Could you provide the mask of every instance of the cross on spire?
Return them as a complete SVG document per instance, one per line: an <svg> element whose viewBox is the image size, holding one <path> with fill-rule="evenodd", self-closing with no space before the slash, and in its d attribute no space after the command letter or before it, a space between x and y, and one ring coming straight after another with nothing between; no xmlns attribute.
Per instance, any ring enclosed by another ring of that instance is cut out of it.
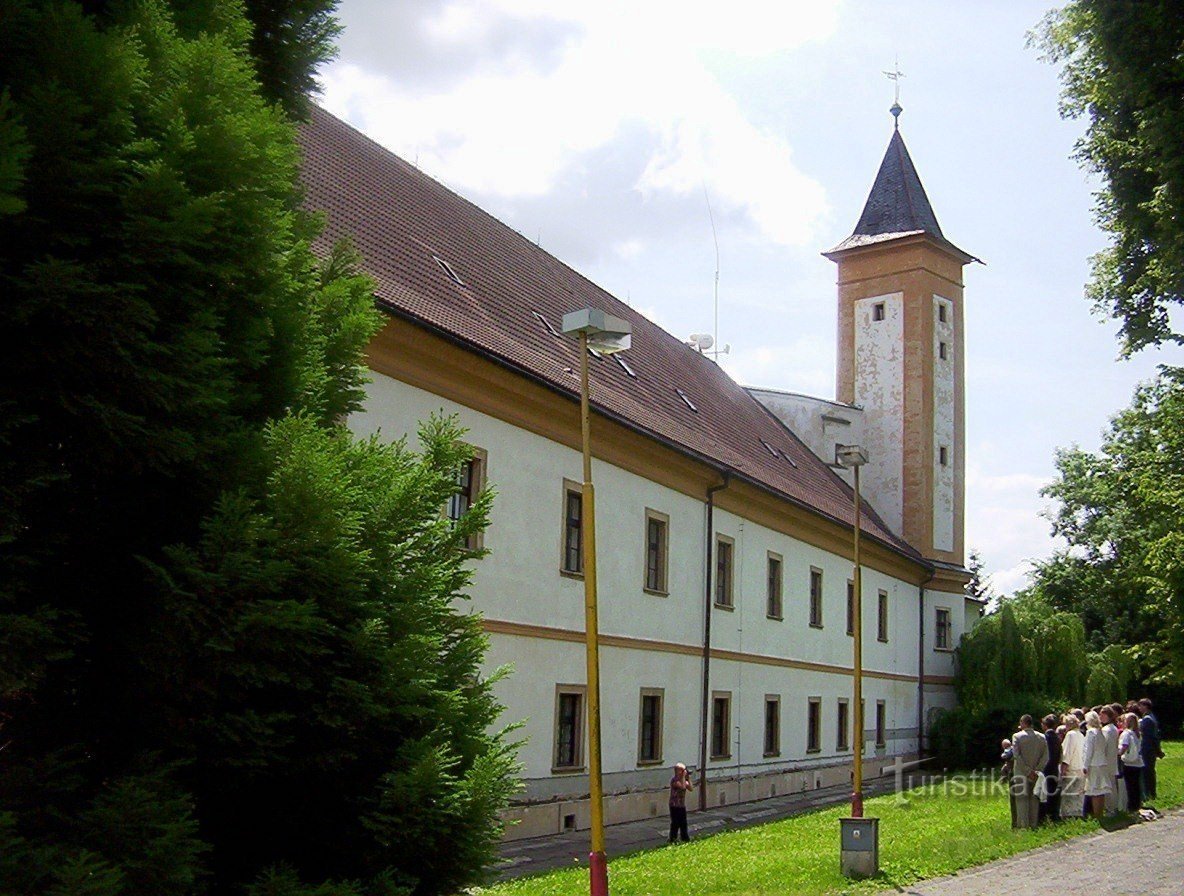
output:
<svg viewBox="0 0 1184 896"><path fill-rule="evenodd" d="M899 68L898 57L895 62L893 71L884 71L883 74L894 82L894 103L890 110L891 114L894 116L896 129L899 127L899 115L903 111L899 102L900 96L900 79L906 76Z"/></svg>

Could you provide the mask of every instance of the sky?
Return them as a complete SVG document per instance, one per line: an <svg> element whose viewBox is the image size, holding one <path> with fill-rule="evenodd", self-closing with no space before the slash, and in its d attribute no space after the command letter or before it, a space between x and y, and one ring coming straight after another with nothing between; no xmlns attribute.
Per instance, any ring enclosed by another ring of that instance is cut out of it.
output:
<svg viewBox="0 0 1184 896"><path fill-rule="evenodd" d="M523 234L674 334L716 333L721 366L741 384L835 397L835 265L819 255L852 233L892 132L893 83L884 71L900 71L901 131L947 239L986 262L965 268L967 477L966 548L979 551L996 592L1010 594L1025 584L1030 564L1057 549L1040 489L1055 477L1055 451L1062 446L1097 450L1107 422L1161 363L1184 363L1179 349L1146 352L1120 361L1116 322L1094 314L1083 294L1091 256L1107 243L1092 221L1094 181L1071 156L1085 124L1060 118L1058 71L1028 39L1051 6L1024 0L896 0L779 0L775 2L478 0L342 0L340 56L322 71L322 105Z"/></svg>

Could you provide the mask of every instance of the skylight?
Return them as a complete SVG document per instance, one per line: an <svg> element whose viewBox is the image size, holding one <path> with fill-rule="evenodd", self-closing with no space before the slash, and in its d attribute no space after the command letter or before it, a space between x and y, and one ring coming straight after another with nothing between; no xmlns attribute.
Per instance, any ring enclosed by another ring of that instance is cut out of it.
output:
<svg viewBox="0 0 1184 896"><path fill-rule="evenodd" d="M461 279L449 264L449 263L437 255L433 255L432 257L445 273L457 284L463 286L465 285Z"/></svg>
<svg viewBox="0 0 1184 896"><path fill-rule="evenodd" d="M621 356L620 353L616 353L611 356L630 378L637 378L637 375L634 371Z"/></svg>
<svg viewBox="0 0 1184 896"><path fill-rule="evenodd" d="M549 321L540 312L532 310L532 314L548 331L553 336L559 337L560 335Z"/></svg>
<svg viewBox="0 0 1184 896"><path fill-rule="evenodd" d="M777 458L782 456L781 452L763 439L760 439L761 443L764 447L773 457Z"/></svg>
<svg viewBox="0 0 1184 896"><path fill-rule="evenodd" d="M688 408L692 411L697 413L698 409L685 392L681 389L676 389L677 394Z"/></svg>

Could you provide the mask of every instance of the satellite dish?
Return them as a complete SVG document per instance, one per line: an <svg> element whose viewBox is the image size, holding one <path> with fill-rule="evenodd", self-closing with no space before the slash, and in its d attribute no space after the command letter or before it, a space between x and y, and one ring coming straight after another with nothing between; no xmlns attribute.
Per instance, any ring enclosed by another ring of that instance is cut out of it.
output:
<svg viewBox="0 0 1184 896"><path fill-rule="evenodd" d="M714 345L714 338L709 334L691 334L688 344L695 348L700 352L704 352L709 349Z"/></svg>

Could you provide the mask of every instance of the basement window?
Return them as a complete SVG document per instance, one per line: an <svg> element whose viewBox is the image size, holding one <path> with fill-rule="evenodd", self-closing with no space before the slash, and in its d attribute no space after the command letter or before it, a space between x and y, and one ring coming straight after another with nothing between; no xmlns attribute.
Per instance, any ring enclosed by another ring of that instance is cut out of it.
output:
<svg viewBox="0 0 1184 896"><path fill-rule="evenodd" d="M444 272L457 284L463 286L465 285L461 279L449 264L449 263L436 255L431 256Z"/></svg>
<svg viewBox="0 0 1184 896"><path fill-rule="evenodd" d="M675 389L678 395L686 406L692 411L697 413L698 409L685 392L681 389Z"/></svg>

